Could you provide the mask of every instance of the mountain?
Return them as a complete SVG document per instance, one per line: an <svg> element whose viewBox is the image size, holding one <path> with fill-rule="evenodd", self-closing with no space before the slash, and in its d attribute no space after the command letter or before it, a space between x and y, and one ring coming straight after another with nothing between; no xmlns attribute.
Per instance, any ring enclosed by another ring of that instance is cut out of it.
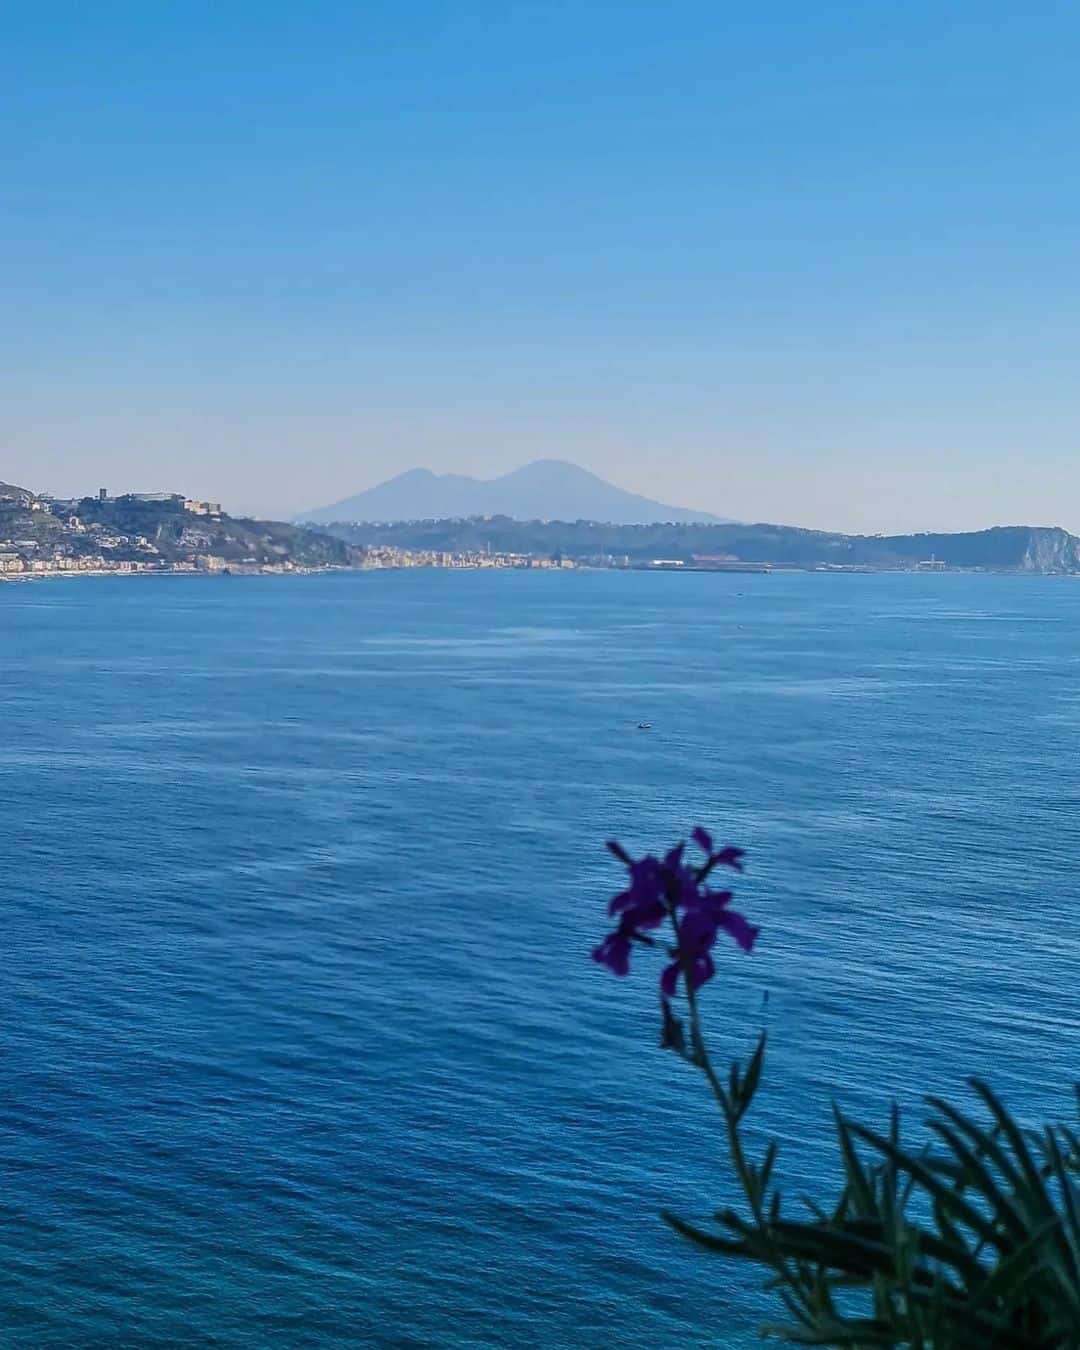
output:
<svg viewBox="0 0 1080 1350"><path fill-rule="evenodd" d="M484 480L455 474L437 475L425 469L413 469L369 490L296 518L305 523L358 522L385 522L503 516L519 520L589 520L621 525L661 522L716 523L719 518L700 511L662 504L619 488L580 467L561 460L537 460L500 477Z"/></svg>

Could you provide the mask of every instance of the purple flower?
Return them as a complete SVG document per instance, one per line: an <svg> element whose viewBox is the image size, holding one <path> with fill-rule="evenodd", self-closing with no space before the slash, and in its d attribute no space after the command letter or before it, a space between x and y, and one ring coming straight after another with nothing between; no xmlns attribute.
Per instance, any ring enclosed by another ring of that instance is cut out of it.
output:
<svg viewBox="0 0 1080 1350"><path fill-rule="evenodd" d="M669 998L674 995L680 974L688 974L693 990L699 988L715 975L715 964L711 954L724 913L723 907L704 905L687 910L679 924L678 930L679 946L673 953L674 959L663 971L661 977L661 993Z"/></svg>
<svg viewBox="0 0 1080 1350"><path fill-rule="evenodd" d="M715 941L718 929L721 911L701 907L690 910L683 916L679 926L679 947L682 952L691 953L711 947Z"/></svg>
<svg viewBox="0 0 1080 1350"><path fill-rule="evenodd" d="M628 866L630 866L632 860L624 848L615 840L608 840L606 846L611 853L621 862Z"/></svg>
<svg viewBox="0 0 1080 1350"><path fill-rule="evenodd" d="M606 937L592 952L592 960L607 966L618 976L626 976L629 972L631 945L630 939L618 929Z"/></svg>
<svg viewBox="0 0 1080 1350"><path fill-rule="evenodd" d="M626 859L626 865L630 874L630 884L627 889L614 897L609 905L609 913L613 916L625 911L646 908L661 903L665 880L661 863L650 854L637 861Z"/></svg>
<svg viewBox="0 0 1080 1350"><path fill-rule="evenodd" d="M685 850L685 843L680 842L665 855L662 866L668 871L675 872L681 868L683 854Z"/></svg>
<svg viewBox="0 0 1080 1350"><path fill-rule="evenodd" d="M731 846L727 846L711 856L712 865L720 865L729 867L740 872L744 871L744 866L742 860L745 855L745 850Z"/></svg>
<svg viewBox="0 0 1080 1350"><path fill-rule="evenodd" d="M727 866L739 871L743 870L742 858L746 855L744 850L733 846L726 846L718 851L714 849L713 835L700 826L696 826L692 832L691 838L708 856L707 871L716 866Z"/></svg>
<svg viewBox="0 0 1080 1350"><path fill-rule="evenodd" d="M661 925L668 912L661 900L644 900L623 910L618 930L628 934L641 930L653 929Z"/></svg>
<svg viewBox="0 0 1080 1350"><path fill-rule="evenodd" d="M694 905L686 910L679 924L680 951L695 958L713 946L719 931L725 931L745 952L750 952L760 930L748 922L743 915L728 908L733 896L731 891L702 891ZM712 971L704 978L711 978Z"/></svg>
<svg viewBox="0 0 1080 1350"><path fill-rule="evenodd" d="M715 975L715 965L711 954L706 952L692 960L690 968L692 987L696 990ZM668 998L674 997L677 987L677 982L682 970L681 962L675 961L665 967L661 973L660 986L662 994Z"/></svg>
<svg viewBox="0 0 1080 1350"><path fill-rule="evenodd" d="M760 932L760 927L750 924L742 914L734 911L726 910L719 916L718 925L731 936L742 950L748 953L752 951L756 939Z"/></svg>
<svg viewBox="0 0 1080 1350"><path fill-rule="evenodd" d="M656 929L670 916L678 945L670 950L673 959L661 973L661 994L666 998L672 997L685 966L693 990L698 988L716 974L712 953L719 931L724 931L746 952L751 951L759 929L728 907L734 896L730 890L710 890L705 883L713 867L720 865L742 871L743 850L730 846L715 851L711 833L696 826L690 838L707 854L707 862L695 868L684 861L685 843L679 843L661 858L649 854L635 861L616 841L608 841L609 850L629 871L629 885L609 902L609 914L618 918L618 927L593 951L593 959L620 975L628 973L633 942L653 943L644 930Z"/></svg>

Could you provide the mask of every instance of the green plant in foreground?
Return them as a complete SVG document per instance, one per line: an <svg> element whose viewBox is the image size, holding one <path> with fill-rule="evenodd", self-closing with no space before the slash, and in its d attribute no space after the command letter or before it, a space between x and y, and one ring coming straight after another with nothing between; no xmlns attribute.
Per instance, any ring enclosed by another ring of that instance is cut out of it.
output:
<svg viewBox="0 0 1080 1350"><path fill-rule="evenodd" d="M1025 1131L984 1082L971 1083L987 1114L979 1120L938 1098L930 1098L929 1142L915 1153L902 1144L896 1108L883 1135L833 1112L845 1181L829 1208L809 1202L806 1219L787 1218L773 1178L778 1148L770 1142L759 1162L750 1158L742 1127L761 1080L767 1039L763 1033L746 1068L733 1062L725 1078L717 1071L707 1049L700 1016L699 990L716 973L711 951L723 931L749 952L759 931L730 909L731 892L709 887L718 867L742 869L740 849L715 850L710 836L699 828L692 836L705 855L700 865L687 864L683 844L663 856L633 860L617 844L609 846L629 871L630 883L608 906L618 926L593 953L594 959L625 976L635 946L660 947L669 959L661 975L662 1045L703 1073L722 1116L733 1168L745 1196L745 1212L725 1208L714 1215L718 1229L710 1232L667 1212L663 1217L674 1229L704 1249L764 1267L789 1319L762 1332L803 1344L929 1350L1080 1350L1080 1134L1060 1124ZM681 980L682 1015L674 1010Z"/></svg>

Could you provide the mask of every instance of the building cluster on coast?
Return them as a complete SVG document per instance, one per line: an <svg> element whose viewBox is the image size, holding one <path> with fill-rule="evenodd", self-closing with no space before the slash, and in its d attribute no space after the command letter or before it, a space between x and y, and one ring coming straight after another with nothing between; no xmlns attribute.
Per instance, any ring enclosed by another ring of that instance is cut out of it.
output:
<svg viewBox="0 0 1080 1350"><path fill-rule="evenodd" d="M0 581L50 576L164 574L191 574L224 573L244 575L281 574L322 570L303 567L288 561L277 564L231 560L215 555L198 555L194 560L167 560L147 561L117 558L100 555L67 556L63 554L45 557L22 558L0 552Z"/></svg>
<svg viewBox="0 0 1080 1350"><path fill-rule="evenodd" d="M570 558L547 558L518 553L466 552L453 552L437 550L407 549L388 546L368 546L359 565L363 569L443 568L454 569L569 569L578 565Z"/></svg>
<svg viewBox="0 0 1080 1350"><path fill-rule="evenodd" d="M221 520L221 504L188 499L181 494L157 493L131 493L112 499L103 488L95 498L69 499L39 496L17 490L4 495L5 512L18 522L9 538L0 538L0 578L59 575L129 574L168 571L212 571L225 569L226 560L209 552L184 558L173 557L152 538L161 515Z"/></svg>
<svg viewBox="0 0 1080 1350"><path fill-rule="evenodd" d="M0 581L42 576L159 573L256 573L303 572L355 565L358 551L337 540L288 524L229 517L219 503L192 499L177 493L127 493L112 497L103 489L93 496L69 499L49 497L0 482Z"/></svg>

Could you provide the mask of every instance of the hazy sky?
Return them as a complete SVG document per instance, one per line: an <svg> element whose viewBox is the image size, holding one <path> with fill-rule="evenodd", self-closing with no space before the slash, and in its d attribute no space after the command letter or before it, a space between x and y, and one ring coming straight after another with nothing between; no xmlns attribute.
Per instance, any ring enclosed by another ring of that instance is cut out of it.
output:
<svg viewBox="0 0 1080 1350"><path fill-rule="evenodd" d="M865 530L978 526L998 522L1080 523L1080 6L1048 0L568 0L564 3L505 0L3 0L0 20L0 478L55 492L173 488L277 516L340 498L412 465L492 475L542 454L570 458L632 489L731 516Z"/></svg>

